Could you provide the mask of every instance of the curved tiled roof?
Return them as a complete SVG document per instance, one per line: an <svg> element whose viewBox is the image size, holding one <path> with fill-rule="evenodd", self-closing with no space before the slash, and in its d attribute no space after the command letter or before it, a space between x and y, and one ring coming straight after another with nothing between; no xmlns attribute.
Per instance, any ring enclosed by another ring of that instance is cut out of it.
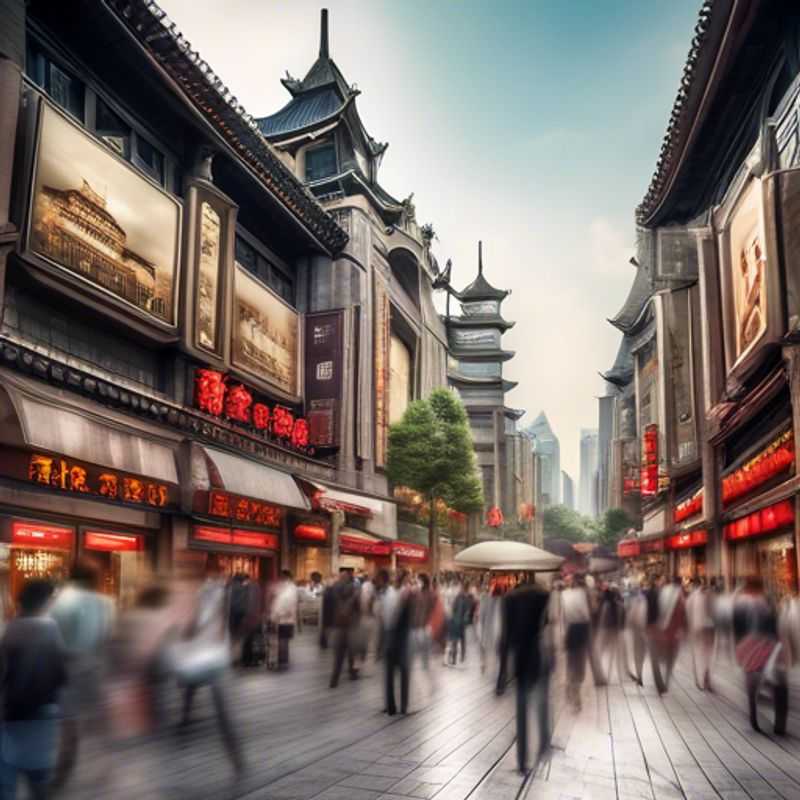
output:
<svg viewBox="0 0 800 800"><path fill-rule="evenodd" d="M633 377L634 373L634 361L631 346L631 341L630 337L623 335L614 363L609 371L601 375L605 380L618 386L623 386L628 384Z"/></svg>
<svg viewBox="0 0 800 800"><path fill-rule="evenodd" d="M639 318L653 291L649 273L645 267L638 264L636 274L628 295L622 307L616 315L608 320L613 325L623 332L627 332Z"/></svg>
<svg viewBox="0 0 800 800"><path fill-rule="evenodd" d="M344 108L345 104L336 90L332 87L325 87L319 90L293 96L289 103L277 112L271 115L256 120L259 129L265 137L277 136L295 132L329 119L335 116Z"/></svg>
<svg viewBox="0 0 800 800"><path fill-rule="evenodd" d="M154 0L105 0L106 5L128 29L144 49L177 84L191 103L251 170L255 173L268 191L295 216L316 239L332 253L340 252L349 240L347 235L284 164L260 132L256 123L221 80L198 54Z"/></svg>
<svg viewBox="0 0 800 800"><path fill-rule="evenodd" d="M693 111L696 105L688 101L697 91L698 75L698 64L707 47L707 41L712 19L717 9L730 10L730 4L716 0L704 0L701 7L677 95L672 108L653 176L647 191L636 211L637 220L644 223L655 210L669 184L669 180L674 168L682 146L686 139Z"/></svg>

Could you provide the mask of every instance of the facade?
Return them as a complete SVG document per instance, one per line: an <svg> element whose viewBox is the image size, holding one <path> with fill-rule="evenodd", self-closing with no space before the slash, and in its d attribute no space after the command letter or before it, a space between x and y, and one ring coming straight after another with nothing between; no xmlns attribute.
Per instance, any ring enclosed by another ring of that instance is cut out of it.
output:
<svg viewBox="0 0 800 800"><path fill-rule="evenodd" d="M632 571L714 577L734 587L750 574L759 574L776 600L797 591L797 483L794 452L800 402L797 341L797 244L791 223L798 196L797 111L800 94L797 15L791 3L755 4L705 2L653 180L637 212L638 238L634 280L627 302L612 322L624 334L619 357L606 378L617 386L619 414L612 450L616 456L612 491L636 496L641 508L641 535L619 546Z"/></svg>
<svg viewBox="0 0 800 800"><path fill-rule="evenodd" d="M339 151L343 164L366 148L364 193L354 168L339 190L321 190L320 164L307 170L301 155L314 119L290 136L251 118L155 3L139 0L99 4L89 26L74 26L65 4L5 0L0 6L0 335L0 578L7 597L30 575L62 576L76 556L91 555L103 565L106 590L125 601L141 574L183 561L269 579L283 566L305 579L313 571L328 573L350 556L355 566L427 561L427 548L398 537L397 507L384 474L387 425L410 399L446 383L445 327L432 310L431 277L434 266L409 204L395 203L375 183L381 148L366 137ZM290 89L299 100L316 80L320 91L347 91L325 49L306 79ZM357 138L364 135L350 95L337 121Z"/></svg>
<svg viewBox="0 0 800 800"><path fill-rule="evenodd" d="M562 504L567 508L571 510L575 510L575 496L574 481L568 473L562 470L561 474L562 478Z"/></svg>
<svg viewBox="0 0 800 800"><path fill-rule="evenodd" d="M541 465L542 507L557 505L562 502L561 482L560 444L558 438L554 432L544 411L541 411L535 420L529 425L524 428L525 432L536 441L536 452Z"/></svg>
<svg viewBox="0 0 800 800"><path fill-rule="evenodd" d="M581 429L580 436L580 471L578 492L578 511L582 514L593 517L597 516L598 449L598 431L594 429Z"/></svg>
<svg viewBox="0 0 800 800"><path fill-rule="evenodd" d="M451 386L457 390L465 406L473 435L486 506L481 519L472 521L476 538L515 538L534 543L537 539L535 517L538 481L533 443L528 435L517 431L516 424L524 412L506 406L505 394L517 385L503 377L503 364L515 354L502 349L502 334L514 325L502 317L501 305L509 292L494 288L484 277L482 246L479 242L478 275L462 292L448 287L449 292L460 304L460 314L452 315L448 312L445 316L451 358L447 377Z"/></svg>
<svg viewBox="0 0 800 800"><path fill-rule="evenodd" d="M616 397L615 387L611 384L607 389L607 393L598 399L598 441L597 464L597 515L602 516L611 506L610 468L611 464L611 444L614 433L614 424Z"/></svg>

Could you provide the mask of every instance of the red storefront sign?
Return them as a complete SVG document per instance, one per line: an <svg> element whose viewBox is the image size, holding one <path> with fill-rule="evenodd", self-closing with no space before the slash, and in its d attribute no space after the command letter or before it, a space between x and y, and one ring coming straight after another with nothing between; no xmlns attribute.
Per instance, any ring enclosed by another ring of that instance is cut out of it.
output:
<svg viewBox="0 0 800 800"><path fill-rule="evenodd" d="M30 522L14 521L12 525L12 544L18 545L31 546L48 549L72 550L73 528L60 526Z"/></svg>
<svg viewBox="0 0 800 800"><path fill-rule="evenodd" d="M698 530L689 532L676 534L669 537L666 541L666 546L668 550L674 550L690 548L707 544L708 538L708 534L706 530Z"/></svg>
<svg viewBox="0 0 800 800"><path fill-rule="evenodd" d="M650 424L645 429L642 441L642 464L640 476L640 492L643 497L656 496L659 490L658 461L658 425Z"/></svg>
<svg viewBox="0 0 800 800"><path fill-rule="evenodd" d="M341 552L360 555L385 556L390 556L392 551L392 544L389 542L375 541L371 541L354 536L344 534L339 537L340 548Z"/></svg>
<svg viewBox="0 0 800 800"><path fill-rule="evenodd" d="M723 505L728 505L733 501L748 494L774 477L790 469L794 464L794 432L790 429L779 436L766 448L740 467L722 478L722 495Z"/></svg>
<svg viewBox="0 0 800 800"><path fill-rule="evenodd" d="M83 544L85 549L110 552L134 552L143 550L143 541L141 536L132 534L124 534L96 531L85 531L83 539Z"/></svg>
<svg viewBox="0 0 800 800"><path fill-rule="evenodd" d="M229 529L210 526L193 526L193 539L200 541L241 546L259 549L276 550L280 549L279 537L275 534L253 532L240 529Z"/></svg>
<svg viewBox="0 0 800 800"><path fill-rule="evenodd" d="M726 525L724 531L725 540L736 540L773 532L773 531L794 525L795 513L793 500L784 500L742 517Z"/></svg>
<svg viewBox="0 0 800 800"><path fill-rule="evenodd" d="M219 490L210 490L208 494L208 514L212 516L276 528L280 528L282 512L281 508L268 503Z"/></svg>
<svg viewBox="0 0 800 800"><path fill-rule="evenodd" d="M323 542L327 541L328 535L326 530L323 526L310 524L298 524L294 530L294 535L296 539L307 541Z"/></svg>
<svg viewBox="0 0 800 800"><path fill-rule="evenodd" d="M427 561L428 557L428 548L424 546L410 543L396 541L392 543L392 550L398 559L414 561Z"/></svg>
<svg viewBox="0 0 800 800"><path fill-rule="evenodd" d="M660 553L664 552L665 546L664 538L657 539L639 542L642 554Z"/></svg>
<svg viewBox="0 0 800 800"><path fill-rule="evenodd" d="M702 486L690 497L679 503L674 510L673 519L677 523L703 512L703 504L704 494Z"/></svg>
<svg viewBox="0 0 800 800"><path fill-rule="evenodd" d="M632 558L640 555L640 544L638 540L624 540L617 543L617 555L621 558Z"/></svg>

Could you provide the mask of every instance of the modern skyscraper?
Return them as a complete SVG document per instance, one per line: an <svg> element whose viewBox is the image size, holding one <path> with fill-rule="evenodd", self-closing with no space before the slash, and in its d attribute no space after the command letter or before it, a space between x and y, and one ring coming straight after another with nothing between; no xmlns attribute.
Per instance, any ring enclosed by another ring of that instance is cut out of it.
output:
<svg viewBox="0 0 800 800"><path fill-rule="evenodd" d="M530 425L524 429L524 432L534 437L536 452L540 459L541 475L542 507L560 504L561 498L560 442L551 427L544 410L542 411Z"/></svg>
<svg viewBox="0 0 800 800"><path fill-rule="evenodd" d="M572 510L575 510L575 499L574 482L570 475L565 471L561 470L562 484L562 504L566 507Z"/></svg>
<svg viewBox="0 0 800 800"><path fill-rule="evenodd" d="M583 514L594 517L598 515L597 500L597 490L596 486L598 465L598 429L581 429L580 440L580 469L579 488L578 511Z"/></svg>

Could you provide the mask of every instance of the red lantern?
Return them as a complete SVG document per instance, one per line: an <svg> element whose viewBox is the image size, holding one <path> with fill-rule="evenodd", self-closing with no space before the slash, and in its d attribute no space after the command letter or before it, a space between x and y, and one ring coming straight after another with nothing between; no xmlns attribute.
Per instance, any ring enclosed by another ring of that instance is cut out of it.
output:
<svg viewBox="0 0 800 800"><path fill-rule="evenodd" d="M253 405L252 414L252 421L255 428L259 430L266 430L268 427L270 419L270 411L268 407L260 402Z"/></svg>
<svg viewBox="0 0 800 800"><path fill-rule="evenodd" d="M296 447L304 448L308 445L309 435L309 430L307 421L301 417L295 420L291 436L291 442Z"/></svg>
<svg viewBox="0 0 800 800"><path fill-rule="evenodd" d="M229 390L225 402L225 414L230 419L246 423L250 422L250 407L252 404L252 394L241 384Z"/></svg>
<svg viewBox="0 0 800 800"><path fill-rule="evenodd" d="M776 529L778 525L776 514L776 508L774 505L766 508L761 511L761 526L763 532L768 532Z"/></svg>
<svg viewBox="0 0 800 800"><path fill-rule="evenodd" d="M502 512L496 505L487 511L487 518L486 520L487 526L497 528L501 527L504 521Z"/></svg>
<svg viewBox="0 0 800 800"><path fill-rule="evenodd" d="M282 438L290 438L292 433L294 418L290 410L280 406L276 406L272 415L272 429L274 434Z"/></svg>
<svg viewBox="0 0 800 800"><path fill-rule="evenodd" d="M195 377L195 402L199 409L215 416L222 415L226 388L223 374L217 371L206 369L197 369Z"/></svg>

